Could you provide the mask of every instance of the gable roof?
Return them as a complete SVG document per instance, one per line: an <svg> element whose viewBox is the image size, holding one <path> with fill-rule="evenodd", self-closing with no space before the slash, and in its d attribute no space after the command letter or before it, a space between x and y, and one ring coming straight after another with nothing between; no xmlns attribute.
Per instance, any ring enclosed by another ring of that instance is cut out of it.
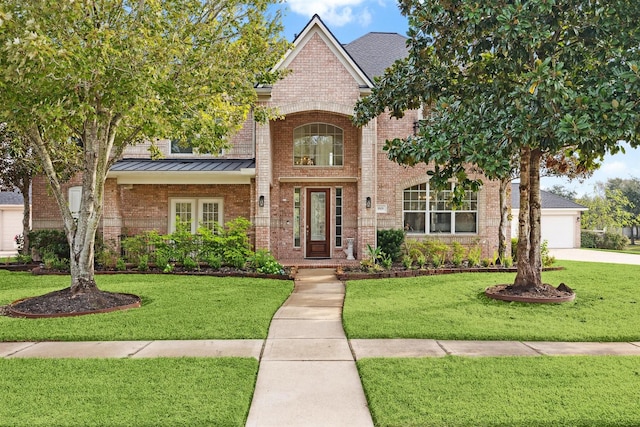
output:
<svg viewBox="0 0 640 427"><path fill-rule="evenodd" d="M407 45L407 38L397 33L371 32L349 43L344 45L345 49L358 65L366 74L371 80L384 74L385 69L389 67L397 60L402 59L408 56L409 52Z"/></svg>
<svg viewBox="0 0 640 427"><path fill-rule="evenodd" d="M549 192L541 190L541 209L567 209L584 211L588 210L588 208L570 200ZM515 183L512 183L511 200L513 209L519 209L520 197L519 188L519 184Z"/></svg>
<svg viewBox="0 0 640 427"><path fill-rule="evenodd" d="M287 52L283 58L273 69L283 69L287 67L315 34L319 35L327 45L330 50L332 51L362 88L372 88L373 84L371 79L367 75L353 59L328 28L323 22L316 13L311 19L299 35L294 39L292 48ZM264 85L260 85L256 88L266 88Z"/></svg>
<svg viewBox="0 0 640 427"><path fill-rule="evenodd" d="M24 201L24 198L21 192L17 191L8 192L0 192L0 205L23 205Z"/></svg>

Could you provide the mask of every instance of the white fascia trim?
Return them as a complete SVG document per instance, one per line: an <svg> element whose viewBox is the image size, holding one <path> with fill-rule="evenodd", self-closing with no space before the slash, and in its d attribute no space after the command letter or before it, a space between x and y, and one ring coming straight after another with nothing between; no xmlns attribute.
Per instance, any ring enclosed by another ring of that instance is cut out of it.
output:
<svg viewBox="0 0 640 427"><path fill-rule="evenodd" d="M255 168L244 168L239 171L231 172L173 172L169 171L155 172L130 172L126 171L114 172L109 173L108 178L116 178L118 184L210 184L251 184L251 179L255 177Z"/></svg>

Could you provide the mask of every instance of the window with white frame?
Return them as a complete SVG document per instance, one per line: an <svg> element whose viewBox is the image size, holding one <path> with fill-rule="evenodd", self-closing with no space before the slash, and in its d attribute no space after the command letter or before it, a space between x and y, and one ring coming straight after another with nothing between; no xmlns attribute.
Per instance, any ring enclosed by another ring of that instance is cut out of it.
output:
<svg viewBox="0 0 640 427"><path fill-rule="evenodd" d="M477 192L467 190L460 206L453 207L451 200L454 183L449 189L441 190L430 190L427 184L423 183L405 189L403 193L403 208L404 228L407 233L420 234L439 234L443 233L450 234L477 233L478 207Z"/></svg>
<svg viewBox="0 0 640 427"><path fill-rule="evenodd" d="M342 247L343 241L343 189L339 187L335 188L335 247Z"/></svg>
<svg viewBox="0 0 640 427"><path fill-rule="evenodd" d="M82 186L75 186L68 189L68 203L71 214L73 218L77 219L79 218L80 210L82 195Z"/></svg>
<svg viewBox="0 0 640 427"><path fill-rule="evenodd" d="M299 166L321 166L326 167L339 166L343 166L343 130L335 126L324 123L311 123L294 129L293 142L293 151L294 165Z"/></svg>
<svg viewBox="0 0 640 427"><path fill-rule="evenodd" d="M293 238L294 247L299 248L301 245L301 188L294 188L294 201L293 224Z"/></svg>
<svg viewBox="0 0 640 427"><path fill-rule="evenodd" d="M179 198L171 199L170 224L170 232L176 231L178 224L186 225L190 229L192 233L196 232L197 228L201 226L213 229L218 225L222 225L223 221L223 204L222 199L216 198L191 198L187 199Z"/></svg>

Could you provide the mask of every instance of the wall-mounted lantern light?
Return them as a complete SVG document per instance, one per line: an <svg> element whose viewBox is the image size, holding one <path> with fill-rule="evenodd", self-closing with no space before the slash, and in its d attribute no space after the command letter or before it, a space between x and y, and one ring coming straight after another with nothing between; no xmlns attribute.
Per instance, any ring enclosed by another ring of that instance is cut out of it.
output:
<svg viewBox="0 0 640 427"><path fill-rule="evenodd" d="M419 127L419 121L414 121L413 124L413 134L415 137L418 133Z"/></svg>
<svg viewBox="0 0 640 427"><path fill-rule="evenodd" d="M367 209L371 208L372 206L372 201L371 197L366 197L366 200L365 205Z"/></svg>
<svg viewBox="0 0 640 427"><path fill-rule="evenodd" d="M258 203L259 207L264 207L265 199L263 195L261 195L260 197L259 195Z"/></svg>

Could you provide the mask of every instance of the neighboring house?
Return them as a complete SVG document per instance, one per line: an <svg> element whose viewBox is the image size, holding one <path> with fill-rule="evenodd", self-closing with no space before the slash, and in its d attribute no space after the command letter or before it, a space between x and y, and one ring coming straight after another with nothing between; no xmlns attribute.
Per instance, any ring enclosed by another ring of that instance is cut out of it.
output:
<svg viewBox="0 0 640 427"><path fill-rule="evenodd" d="M584 206L549 192L541 190L541 229L542 241L547 240L549 248L579 248L581 245L581 214L588 209ZM519 191L519 184L512 184L512 219L511 223L512 231L512 237L518 237Z"/></svg>
<svg viewBox="0 0 640 427"><path fill-rule="evenodd" d="M498 183L486 181L480 192L468 192L462 207L455 211L446 199L450 190L433 191L429 186L426 166L402 167L390 161L382 149L386 139L410 136L420 115L420 111L409 111L400 121L383 114L362 128L355 127L351 121L355 103L371 92L374 79L396 60L407 55L406 38L396 33L370 33L346 45L340 44L318 16L314 16L294 41L292 48L277 67L290 70L284 79L269 87L256 87L260 103L277 108L282 118L263 125L248 119L243 129L232 138L232 148L216 157L194 153L166 140L159 144L167 158L152 161L145 145L130 148L110 171L107 179L101 232L107 241L151 229L164 233L175 230L176 221L185 222L195 231L198 224L209 225L242 216L253 222L252 240L256 248L268 248L279 260L294 263L298 260L320 258L345 259L351 242L356 258L362 258L367 245L376 246L376 229L405 228L409 237L441 239L446 242L458 241L466 245L482 244L488 257L497 247L499 218ZM61 228L62 224L51 197L46 194L45 181L40 177L34 181L34 228ZM70 183L69 195L72 211L79 206L78 184Z"/></svg>
<svg viewBox="0 0 640 427"><path fill-rule="evenodd" d="M15 241L14 238L23 232L23 227L22 223L24 210L24 202L23 195L17 191L12 192L0 192L0 251L16 251Z"/></svg>

